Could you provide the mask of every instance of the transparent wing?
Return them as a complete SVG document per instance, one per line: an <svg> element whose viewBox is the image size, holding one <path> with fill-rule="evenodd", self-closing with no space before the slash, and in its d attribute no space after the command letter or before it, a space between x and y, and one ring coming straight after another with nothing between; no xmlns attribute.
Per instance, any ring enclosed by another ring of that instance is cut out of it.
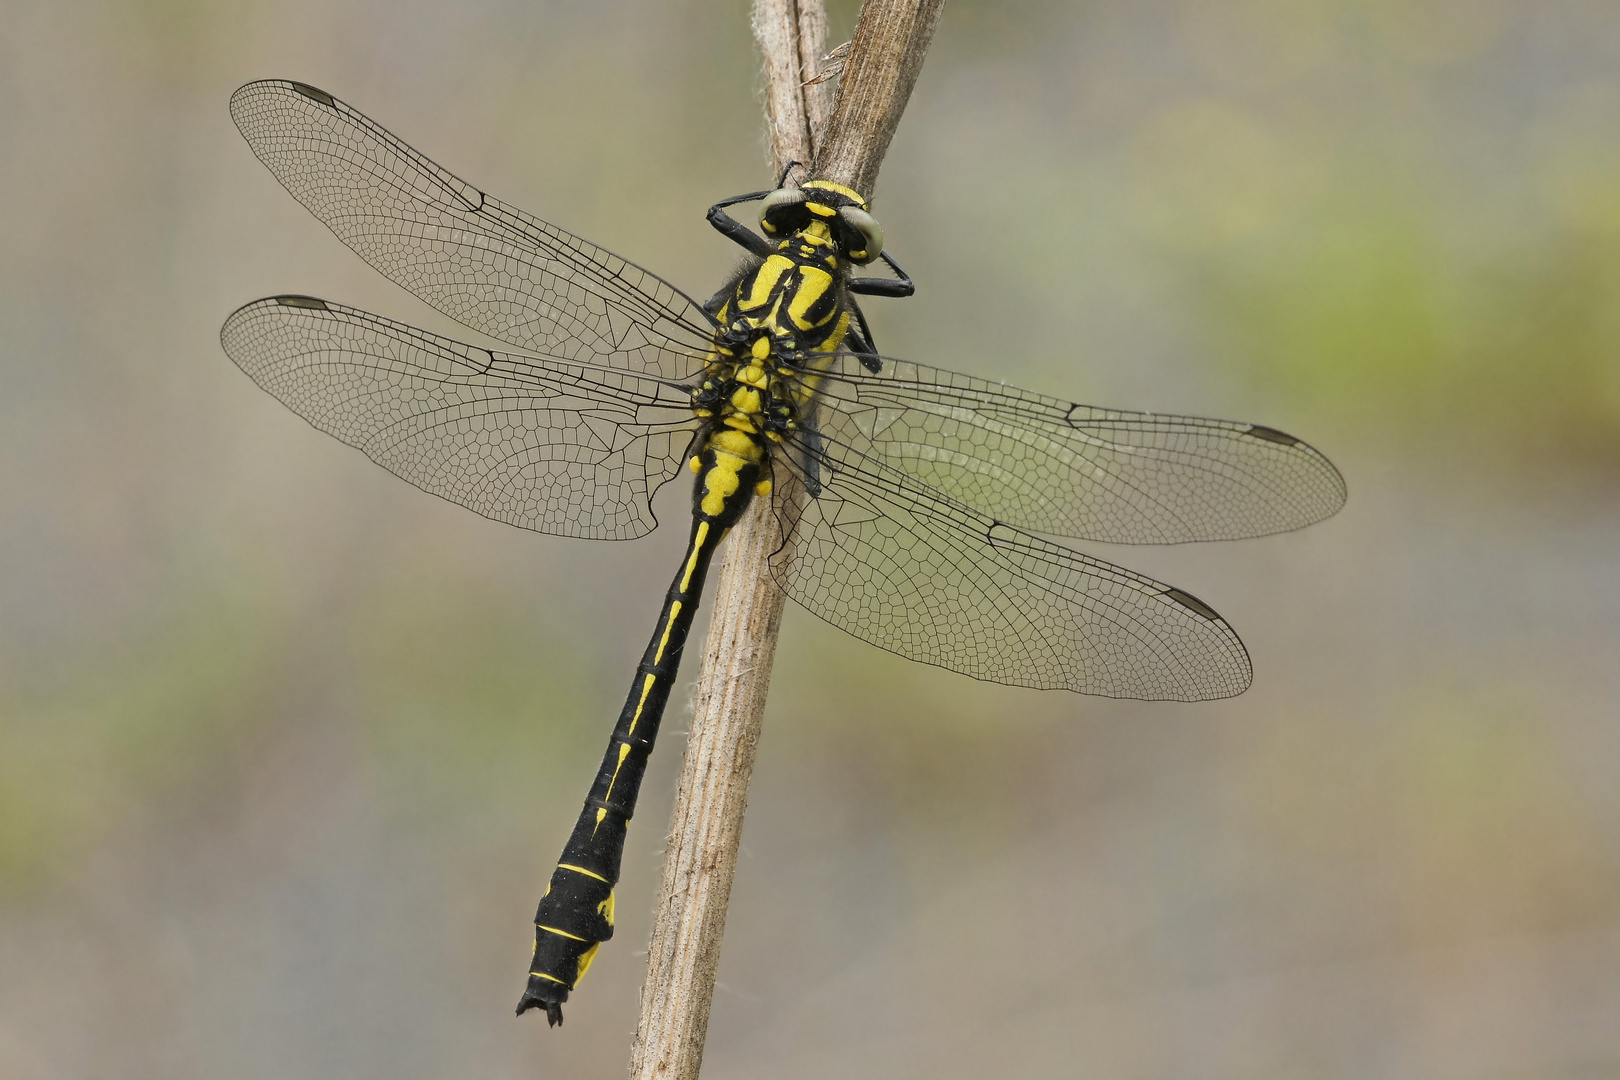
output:
<svg viewBox="0 0 1620 1080"><path fill-rule="evenodd" d="M1035 537L920 484L901 471L826 436L817 447L808 437L794 436L789 452L776 458L796 470L811 461L819 496L777 500L784 544L773 562L773 574L789 595L820 617L865 641L906 657L993 682L1110 696L1160 700L1207 700L1240 694L1253 678L1247 652L1231 627L1205 604L1183 591Z"/></svg>
<svg viewBox="0 0 1620 1080"><path fill-rule="evenodd" d="M853 356L839 355L821 385L820 425L826 433L1001 521L1043 533L1114 543L1171 543L1256 537L1299 528L1334 514L1345 502L1346 486L1332 462L1308 444L1274 429L1246 423L1094 408L918 364L886 359L881 373L870 373Z"/></svg>
<svg viewBox="0 0 1620 1080"><path fill-rule="evenodd" d="M713 329L709 318L695 302L662 279L590 243L486 195L439 166L346 104L315 88L284 80L267 80L244 85L231 97L230 114L255 154L290 193L380 273L464 325L526 350L680 381L701 367Z"/></svg>
<svg viewBox="0 0 1620 1080"><path fill-rule="evenodd" d="M220 331L225 351L255 382L319 429L340 439L413 485L493 519L546 533L600 539L628 539L644 535L657 525L649 504L655 490L679 471L694 422L687 393L653 378L570 361L506 354L475 348L361 311L309 297L285 296L259 300L234 311Z"/></svg>

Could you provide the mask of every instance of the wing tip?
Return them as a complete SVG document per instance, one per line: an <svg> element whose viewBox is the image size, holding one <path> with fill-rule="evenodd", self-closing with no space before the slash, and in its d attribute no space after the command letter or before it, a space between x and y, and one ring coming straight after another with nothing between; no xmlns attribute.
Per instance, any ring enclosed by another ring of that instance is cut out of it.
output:
<svg viewBox="0 0 1620 1080"><path fill-rule="evenodd" d="M337 99L329 93L313 85L296 80L281 78L252 79L238 87L231 95L231 102L263 92L295 92L309 99L330 107L335 107L338 103Z"/></svg>
<svg viewBox="0 0 1620 1080"><path fill-rule="evenodd" d="M326 311L338 311L340 306L317 297L301 294L279 294L253 300L238 307L226 318L227 325L240 316L252 310L269 307L284 307Z"/></svg>
<svg viewBox="0 0 1620 1080"><path fill-rule="evenodd" d="M285 294L267 298L262 303L274 303L280 306L307 309L327 311L331 310L331 306L325 301L316 297L300 294Z"/></svg>
<svg viewBox="0 0 1620 1080"><path fill-rule="evenodd" d="M1209 630L1217 634L1217 640L1205 643L1219 654L1206 670L1193 678L1190 690L1170 696L1169 700L1196 702L1220 700L1236 697L1247 691L1253 683L1252 659L1246 647L1231 625L1209 605L1192 594L1174 586L1166 586L1160 595L1209 624Z"/></svg>
<svg viewBox="0 0 1620 1080"><path fill-rule="evenodd" d="M252 143L252 137L247 127L253 114L253 103L268 97L296 94L309 102L337 111L341 103L332 95L312 85L295 80L276 78L249 81L236 89L229 98L228 109L236 126Z"/></svg>
<svg viewBox="0 0 1620 1080"><path fill-rule="evenodd" d="M337 102L333 95L309 84L294 80L289 80L285 83L293 91L311 100L328 107L336 107Z"/></svg>
<svg viewBox="0 0 1620 1080"><path fill-rule="evenodd" d="M286 308L331 312L342 312L341 308L319 298L298 294L283 294L258 299L242 305L230 313L220 327L220 343L227 355L239 366L243 366L233 349L235 331L248 319L265 309Z"/></svg>

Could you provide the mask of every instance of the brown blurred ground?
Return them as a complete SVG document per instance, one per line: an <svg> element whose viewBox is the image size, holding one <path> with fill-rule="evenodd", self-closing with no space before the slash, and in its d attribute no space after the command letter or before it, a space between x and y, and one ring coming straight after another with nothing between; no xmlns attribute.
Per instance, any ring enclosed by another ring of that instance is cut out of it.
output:
<svg viewBox="0 0 1620 1080"><path fill-rule="evenodd" d="M919 296L870 306L884 350L1100 404L1234 416L1298 432L1335 458L1352 488L1344 514L1297 536L1205 548L1091 550L1188 587L1232 619L1256 658L1255 688L1214 707L1119 703L988 687L896 660L797 613L789 615L730 918L706 1076L1587 1078L1620 1075L1620 7L1594 0L1119 0L956 3L949 9L874 203ZM556 1033L511 1018L530 944L528 917L598 755L683 535L612 546L529 536L419 494L305 425L248 383L219 352L217 325L240 302L278 291L312 292L460 333L375 276L277 187L231 128L224 102L247 79L286 75L330 89L484 188L705 293L736 257L700 218L710 201L766 182L745 3L10 3L0 7L0 1068L5 1078L616 1076L625 1060L683 717L673 711L626 860L621 925Z"/></svg>

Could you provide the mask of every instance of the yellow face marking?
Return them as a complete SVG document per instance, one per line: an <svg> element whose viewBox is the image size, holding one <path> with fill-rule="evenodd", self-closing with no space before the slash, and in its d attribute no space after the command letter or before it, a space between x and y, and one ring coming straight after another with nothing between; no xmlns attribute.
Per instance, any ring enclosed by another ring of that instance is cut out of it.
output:
<svg viewBox="0 0 1620 1080"><path fill-rule="evenodd" d="M579 959L575 983L582 979L591 965L600 947L600 943L598 942L585 951Z"/></svg>
<svg viewBox="0 0 1620 1080"><path fill-rule="evenodd" d="M782 276L793 268L793 262L784 256L773 254L767 258L756 272L748 297L742 302L742 306L750 309L764 305L777 286Z"/></svg>
<svg viewBox="0 0 1620 1080"><path fill-rule="evenodd" d="M665 649L667 645L675 622L682 607L681 601L675 601L671 606L669 616L655 656L655 663L661 662Z"/></svg>
<svg viewBox="0 0 1620 1080"><path fill-rule="evenodd" d="M802 185L804 188L824 190L838 193L850 199L856 203L863 209L867 208L864 198L852 189L832 181L822 180L811 180Z"/></svg>
<svg viewBox="0 0 1620 1080"><path fill-rule="evenodd" d="M836 212L834 209L824 204L813 202L806 202L806 208L819 217L829 218L835 216Z"/></svg>
<svg viewBox="0 0 1620 1080"><path fill-rule="evenodd" d="M708 529L708 522L699 522L694 538L692 549L682 580L681 591L684 593L689 590L691 581L698 559L699 550L703 548L707 537Z"/></svg>
<svg viewBox="0 0 1620 1080"><path fill-rule="evenodd" d="M810 329L812 325L806 318L809 309L821 300L833 283L832 276L819 268L807 266L800 270L801 282L788 308L788 313L795 326L801 329Z"/></svg>
<svg viewBox="0 0 1620 1080"><path fill-rule="evenodd" d="M602 882L606 883L608 879L585 868L570 864L559 864L558 868L583 875Z"/></svg>

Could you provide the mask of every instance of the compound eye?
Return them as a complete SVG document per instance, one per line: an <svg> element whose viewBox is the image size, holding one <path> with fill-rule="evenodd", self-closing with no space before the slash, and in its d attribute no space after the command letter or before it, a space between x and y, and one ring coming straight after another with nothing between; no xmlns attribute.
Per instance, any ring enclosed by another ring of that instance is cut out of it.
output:
<svg viewBox="0 0 1620 1080"><path fill-rule="evenodd" d="M770 236L777 236L792 232L803 226L807 213L802 207L807 197L804 191L794 188L782 188L771 192L762 201L760 220L762 229Z"/></svg>
<svg viewBox="0 0 1620 1080"><path fill-rule="evenodd" d="M884 236L882 229L871 215L858 207L846 206L837 211L840 221L850 229L858 240L849 244L850 249L847 253L850 259L858 264L865 265L877 259L883 250Z"/></svg>

